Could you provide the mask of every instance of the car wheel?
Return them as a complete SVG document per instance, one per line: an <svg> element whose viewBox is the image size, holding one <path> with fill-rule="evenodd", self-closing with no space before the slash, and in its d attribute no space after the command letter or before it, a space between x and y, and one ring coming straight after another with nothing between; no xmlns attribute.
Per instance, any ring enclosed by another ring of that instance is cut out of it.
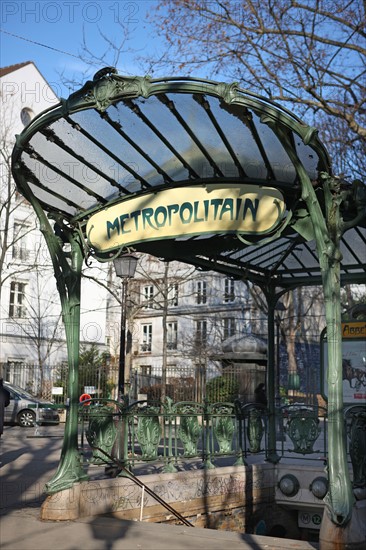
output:
<svg viewBox="0 0 366 550"><path fill-rule="evenodd" d="M34 412L29 410L23 410L18 414L17 419L20 426L25 427L33 427L35 424L36 416Z"/></svg>

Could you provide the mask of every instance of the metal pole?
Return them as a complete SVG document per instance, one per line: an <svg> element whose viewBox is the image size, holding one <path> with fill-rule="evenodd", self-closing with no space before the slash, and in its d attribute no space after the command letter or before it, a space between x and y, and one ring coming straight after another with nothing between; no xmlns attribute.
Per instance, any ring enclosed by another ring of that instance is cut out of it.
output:
<svg viewBox="0 0 366 550"><path fill-rule="evenodd" d="M280 319L278 315L276 317L276 394L275 398L276 412L276 441L287 441L284 435L283 426L283 418L281 406L280 381Z"/></svg>
<svg viewBox="0 0 366 550"><path fill-rule="evenodd" d="M126 312L127 292L128 278L122 278L121 316L120 339L119 369L118 378L118 399L120 400L123 398L125 390L125 361L126 339Z"/></svg>
<svg viewBox="0 0 366 550"><path fill-rule="evenodd" d="M278 316L276 316L276 342L277 346L276 353L276 402L278 408L280 405L280 324Z"/></svg>
<svg viewBox="0 0 366 550"><path fill-rule="evenodd" d="M268 437L267 460L274 464L278 463L280 459L276 451L276 420L275 397L275 387L276 383L275 370L276 367L275 362L275 349L274 310L274 305L275 303L272 295L268 300L268 348L267 371L267 376L266 387L267 391L269 415L268 424Z"/></svg>

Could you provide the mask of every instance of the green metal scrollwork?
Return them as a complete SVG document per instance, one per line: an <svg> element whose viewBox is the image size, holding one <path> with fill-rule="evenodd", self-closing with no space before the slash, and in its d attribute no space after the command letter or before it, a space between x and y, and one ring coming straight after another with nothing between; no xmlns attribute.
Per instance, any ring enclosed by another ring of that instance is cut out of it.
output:
<svg viewBox="0 0 366 550"><path fill-rule="evenodd" d="M273 129L283 145L296 170L302 188L302 199L306 205L313 228L322 278L327 329L328 364L327 378L328 386L328 439L329 443L328 468L329 490L324 500L330 513L331 522L343 528L350 521L355 500L348 469L345 445L345 430L343 416L342 352L340 283L340 263L342 259L340 240L344 232L358 221L365 205L357 194L357 185L353 190L343 186L341 180L326 173L321 173L318 185L322 185L324 193L324 205L320 204L313 183L299 159L288 135L281 126L277 126L275 121L263 120ZM341 206L348 200L353 201L357 208L357 213L353 221L345 222L342 217ZM315 134L310 135L311 140Z"/></svg>
<svg viewBox="0 0 366 550"><path fill-rule="evenodd" d="M79 231L71 228L58 219L57 225L57 236L39 202L31 190L24 175L21 171L18 175L18 180L25 195L32 205L40 223L40 229L45 239L53 265L57 288L60 298L62 310L62 317L65 329L68 353L68 393L70 404L66 418L64 438L60 461L57 470L45 487L45 493L52 494L71 487L75 483L89 478L83 470L81 457L78 447L78 409L79 405L78 384L79 351L80 331L80 312L81 272L83 260L83 253L82 236ZM69 250L63 249L66 242L69 246Z"/></svg>
<svg viewBox="0 0 366 550"><path fill-rule="evenodd" d="M137 439L142 451L142 459L149 460L157 458L158 454L158 448L161 437L161 432L159 420L159 409L154 407L149 407L139 416L136 434Z"/></svg>
<svg viewBox="0 0 366 550"><path fill-rule="evenodd" d="M353 471L353 488L366 488L366 411L358 411L351 415L351 423L349 431L350 445L349 449Z"/></svg>
<svg viewBox="0 0 366 550"><path fill-rule="evenodd" d="M184 449L184 457L197 456L197 451L198 441L202 433L202 428L199 423L197 414L191 414L196 412L195 408L189 405L186 405L179 409L180 415L180 424L177 432L178 438L182 441Z"/></svg>
<svg viewBox="0 0 366 550"><path fill-rule="evenodd" d="M112 450L115 443L117 432L114 421L113 412L109 406L91 406L89 413L89 424L86 433L86 437L89 444L93 449L93 453L91 463L96 464L100 464L105 463L105 455L99 451L95 447L102 449L106 453L110 455L112 454Z"/></svg>
<svg viewBox="0 0 366 550"><path fill-rule="evenodd" d="M233 437L235 428L234 420L231 415L233 411L233 406L229 405L222 405L217 408L216 406L212 411L214 415L213 420L213 431L215 438L219 445L219 453L230 453L232 450Z"/></svg>
<svg viewBox="0 0 366 550"><path fill-rule="evenodd" d="M163 468L163 473L174 473L178 471L176 467L173 462L177 460L177 456L174 457L173 452L173 423L175 423L176 415L176 407L170 397L166 396L163 407L164 413L164 441L165 444L165 438L167 435L168 443L167 453L166 451L166 447L164 443L164 456L165 464ZM165 432L167 427L167 433Z"/></svg>
<svg viewBox="0 0 366 550"><path fill-rule="evenodd" d="M294 446L293 452L304 454L310 454L314 452L313 445L320 435L321 429L319 425L319 420L317 416L309 411L299 411L290 412L290 416L286 428L286 430Z"/></svg>
<svg viewBox="0 0 366 550"><path fill-rule="evenodd" d="M149 77L135 77L119 76L114 68L107 68L97 72L93 80L86 82L82 88L70 96L66 102L66 110L77 110L81 108L90 107L95 107L98 111L103 112L116 100L121 97L128 98L138 97L140 95L148 97L151 85Z"/></svg>
<svg viewBox="0 0 366 550"><path fill-rule="evenodd" d="M249 449L251 453L256 453L260 452L261 448L261 443L263 436L264 431L263 424L261 416L261 411L253 407L249 412L249 417L248 422L247 433L249 441Z"/></svg>

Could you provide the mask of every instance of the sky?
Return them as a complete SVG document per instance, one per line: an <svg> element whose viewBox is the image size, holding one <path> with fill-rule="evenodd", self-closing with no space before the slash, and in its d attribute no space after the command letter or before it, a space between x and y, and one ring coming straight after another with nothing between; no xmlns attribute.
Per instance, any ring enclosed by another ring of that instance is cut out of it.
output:
<svg viewBox="0 0 366 550"><path fill-rule="evenodd" d="M117 66L119 73L127 75L145 75L144 63L139 60L143 55L157 53L161 44L155 33L151 24L146 21L146 14L158 3L154 0L114 1L110 0L100 1L71 0L59 1L14 1L2 0L1 5L0 66L3 67L32 60L59 97L67 97L73 90L71 84L65 85L62 81L66 75L72 80L76 75L84 81L91 77L102 67L115 64L112 55L108 54L104 63L88 66L79 57L82 51L83 35L92 51L99 55L107 51L107 45L101 36L101 32L111 40L118 42L126 31L130 35L124 47L128 52L122 54ZM89 74L84 76L86 69Z"/></svg>

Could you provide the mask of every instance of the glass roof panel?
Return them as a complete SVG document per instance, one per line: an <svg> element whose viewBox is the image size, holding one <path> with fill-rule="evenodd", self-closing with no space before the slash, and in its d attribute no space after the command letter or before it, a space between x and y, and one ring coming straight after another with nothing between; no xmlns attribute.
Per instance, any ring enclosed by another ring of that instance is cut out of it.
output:
<svg viewBox="0 0 366 550"><path fill-rule="evenodd" d="M177 150L189 167L196 172L196 177L208 177L214 175L213 171L207 160L204 159L200 150L189 134L179 121L175 113L175 102L179 99L178 94L173 96L173 101L169 102L168 96L162 95L150 97L146 100L140 98L137 102L142 111L167 139ZM182 117L185 121L190 117L189 113L183 112ZM158 96L163 100L167 99L167 105L163 105ZM189 172L186 172L184 179L189 177Z"/></svg>
<svg viewBox="0 0 366 550"><path fill-rule="evenodd" d="M52 133L48 134L50 139L40 133L35 134L30 141L36 152L53 165L68 178L68 177L84 186L92 191L97 195L101 197L110 197L116 194L116 188L102 176L110 174L111 168L100 155L100 150L91 149L84 143L85 139L69 126L67 133L65 133L65 128L66 122L62 119L50 127ZM57 180L54 180L55 185L58 186ZM51 185L51 180L47 185Z"/></svg>
<svg viewBox="0 0 366 550"><path fill-rule="evenodd" d="M91 189L103 196L107 198L111 198L118 194L119 186L122 188L131 180L131 175L127 170L96 143L96 138L91 134L86 134L79 124L73 124L73 120L71 116L68 120L60 119L50 126L50 130L54 131L60 138L66 146L70 148L76 157L79 156L92 166L87 166L82 170L82 174L87 181L91 183ZM100 173L104 174L105 182L102 178L98 180L93 172L93 166Z"/></svg>
<svg viewBox="0 0 366 550"><path fill-rule="evenodd" d="M293 134L297 153L298 156L309 176L311 180L315 180L318 175L318 164L319 158L315 151L309 146L304 144L299 136Z"/></svg>
<svg viewBox="0 0 366 550"><path fill-rule="evenodd" d="M72 207L68 205L63 201L52 195L46 191L30 182L28 183L30 188L34 194L38 199L38 200L46 206L52 205L53 209L64 212L69 215L73 216L77 214L77 209Z"/></svg>
<svg viewBox="0 0 366 550"><path fill-rule="evenodd" d="M240 118L237 114L237 109L230 112L230 107L213 97L207 96L208 101L212 112L216 120L223 130L233 150L245 172L248 177L263 179L267 178L267 170L262 155L250 129L247 122L243 123L244 117Z"/></svg>
<svg viewBox="0 0 366 550"><path fill-rule="evenodd" d="M188 126L196 137L202 148L201 155L205 161L210 165L208 177L214 174L218 176L237 177L240 175L235 167L233 159L208 114L206 109L202 106L189 95L180 94L179 96L171 96L167 95L174 102L177 109Z"/></svg>
<svg viewBox="0 0 366 550"><path fill-rule="evenodd" d="M89 208L97 204L96 198L88 194L82 189L64 177L58 170L61 165L62 168L62 161L55 156L50 156L50 164L46 165L40 162L36 159L30 157L28 153L24 153L23 160L26 166L33 172L44 187L52 193L52 191L63 196L66 199L72 201L73 204L77 204L83 209ZM49 203L52 207L54 204L52 200ZM37 134L37 138L41 138L40 134Z"/></svg>
<svg viewBox="0 0 366 550"><path fill-rule="evenodd" d="M116 87L111 86L113 103L105 111L96 109L109 102L100 102L100 91L109 88L90 83L89 94L85 95L85 89L72 95L69 102L50 110L37 120L37 130L32 129L33 122L20 137L14 156L14 174L20 190L27 196L28 190L22 187L23 175L28 182L32 191L47 211L62 212L71 225L80 222L82 228L91 208L95 212L104 208L110 200L127 194L144 192L153 187L186 182L209 178L212 183L239 178L266 181L270 187L286 182L292 185L297 179L293 165L274 130L262 120L267 120L278 112L278 123L292 140L290 144L307 170L311 179L317 178L317 170L329 170L327 155L321 142L314 135L314 149L305 144L295 132L302 133L303 126L288 113L241 90L219 84L214 86L206 81L175 79L144 81L141 88L148 97L129 98L129 87L120 86L123 76ZM265 286L273 275L278 285L290 286L295 277L302 283L308 279L320 281L320 271L315 242L306 242L288 225L279 239L277 233L269 243L269 234L250 238L264 239L264 244L249 244L234 234L185 236L175 239L137 243L135 249L168 258L182 259L204 269L216 268L239 277L245 275ZM366 253L365 230L358 227L347 232L341 240L342 272L353 281L365 273ZM283 186L289 209L299 196L301 190L297 187L287 195L287 186ZM322 185L317 188L323 208ZM121 91L125 88L127 97L121 100ZM222 98L209 95L211 89ZM94 108L89 108L95 98ZM64 113L68 105L71 111Z"/></svg>
<svg viewBox="0 0 366 550"><path fill-rule="evenodd" d="M343 261L341 262L345 265L356 266L361 262L366 265L366 228L360 227L350 229L350 230L345 233L341 241L340 249L343 256Z"/></svg>
<svg viewBox="0 0 366 550"><path fill-rule="evenodd" d="M111 119L121 124L123 129L128 128L128 134L131 139L142 147L144 151L155 163L159 165L163 172L167 174L172 180L176 179L177 174L181 174L184 168L181 162L172 152L158 136L148 124L148 119L144 120L145 117L140 117L127 106L123 102L119 102L115 107L108 110ZM136 107L137 113L139 107L131 102L131 107ZM151 184L155 181L148 176L146 176Z"/></svg>
<svg viewBox="0 0 366 550"><path fill-rule="evenodd" d="M79 112L72 115L72 119L76 122L91 135L96 136L104 149L109 151L111 156L114 160L111 165L110 172L114 172L117 170L118 177L120 181L126 179L128 181L130 177L127 172L137 172L145 179L146 174L150 173L152 178L157 178L161 184L163 182L162 178L146 159L141 156L132 145L129 144L108 121L103 119L100 114L95 111L88 110ZM123 185L131 192L130 185L135 183L136 179L134 176L127 185ZM140 147L144 147L144 142L142 138L139 142ZM125 169L117 162L116 159L125 165ZM109 113L106 114L109 120Z"/></svg>
<svg viewBox="0 0 366 550"><path fill-rule="evenodd" d="M294 182L296 175L295 169L289 157L277 136L271 128L266 124L260 121L260 117L253 113L253 121L254 123L273 171L277 180L289 182Z"/></svg>

